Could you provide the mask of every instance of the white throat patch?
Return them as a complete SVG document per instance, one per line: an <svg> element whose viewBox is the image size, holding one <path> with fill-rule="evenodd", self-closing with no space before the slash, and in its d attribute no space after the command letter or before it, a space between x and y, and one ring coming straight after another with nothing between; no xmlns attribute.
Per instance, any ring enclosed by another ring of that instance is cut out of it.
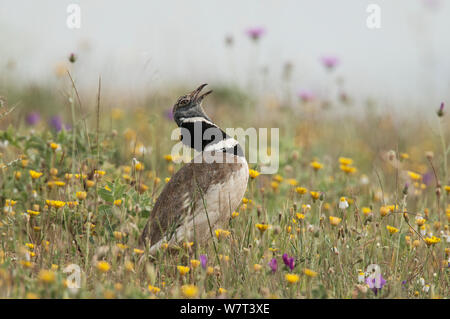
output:
<svg viewBox="0 0 450 319"><path fill-rule="evenodd" d="M217 151L221 150L235 147L238 143L238 141L231 137L224 140L222 140L216 143L207 145L204 150L205 152L212 151Z"/></svg>

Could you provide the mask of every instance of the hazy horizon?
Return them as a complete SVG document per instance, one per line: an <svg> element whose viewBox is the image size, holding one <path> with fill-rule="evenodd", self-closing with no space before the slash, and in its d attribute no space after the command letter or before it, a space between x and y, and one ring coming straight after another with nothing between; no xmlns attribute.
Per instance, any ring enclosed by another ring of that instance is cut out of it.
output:
<svg viewBox="0 0 450 319"><path fill-rule="evenodd" d="M332 77L341 77L346 93L357 98L376 97L394 103L400 101L418 105L425 103L435 106L450 97L450 40L446 31L450 30L450 4L438 0L364 1L358 0L338 1L230 1L218 3L205 0L193 1L172 0L162 2L76 1L12 1L0 0L0 62L4 78L12 78L20 82L55 81L55 69L58 63L64 63L72 51L78 56L76 75L79 86L95 88L98 76L102 75L103 87L135 91L152 90L172 85L194 86L201 82L216 83L233 83L245 88L251 87L269 94L283 95L285 86L281 76L284 65L289 62L293 65L291 88L293 96L298 90L309 90L320 96L327 93L331 79L319 61L322 55L335 55L341 60ZM72 30L66 26L67 6L72 3L80 4L81 11L81 28ZM366 28L367 7L371 2L381 6L381 29ZM245 33L246 28L264 26L266 33L255 46ZM233 37L233 47L227 47L224 40L228 36ZM268 71L266 77L261 76L263 67Z"/></svg>

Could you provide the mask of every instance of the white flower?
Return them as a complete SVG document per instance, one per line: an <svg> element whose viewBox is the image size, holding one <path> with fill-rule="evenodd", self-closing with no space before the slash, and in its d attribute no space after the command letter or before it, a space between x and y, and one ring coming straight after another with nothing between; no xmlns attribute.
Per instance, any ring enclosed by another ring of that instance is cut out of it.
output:
<svg viewBox="0 0 450 319"><path fill-rule="evenodd" d="M423 287L425 285L425 281L424 278L420 278L418 281Z"/></svg>
<svg viewBox="0 0 450 319"><path fill-rule="evenodd" d="M339 208L343 210L349 207L349 205L345 197L341 197L339 204Z"/></svg>
<svg viewBox="0 0 450 319"><path fill-rule="evenodd" d="M430 286L429 285L425 285L423 288L423 290L425 293L429 293L428 292L430 288Z"/></svg>
<svg viewBox="0 0 450 319"><path fill-rule="evenodd" d="M360 179L360 183L363 185L365 185L369 184L369 177L368 179L367 175L363 174Z"/></svg>

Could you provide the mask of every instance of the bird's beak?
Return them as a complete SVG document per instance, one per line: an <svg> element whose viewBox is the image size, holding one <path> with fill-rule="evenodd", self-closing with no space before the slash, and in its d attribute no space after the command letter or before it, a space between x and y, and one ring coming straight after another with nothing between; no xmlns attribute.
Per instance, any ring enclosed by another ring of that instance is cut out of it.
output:
<svg viewBox="0 0 450 319"><path fill-rule="evenodd" d="M213 92L211 90L201 95L200 94L200 93L205 86L207 86L207 84L201 84L197 89L193 91L190 95L193 99L194 100L199 103L200 102L204 99L203 98Z"/></svg>

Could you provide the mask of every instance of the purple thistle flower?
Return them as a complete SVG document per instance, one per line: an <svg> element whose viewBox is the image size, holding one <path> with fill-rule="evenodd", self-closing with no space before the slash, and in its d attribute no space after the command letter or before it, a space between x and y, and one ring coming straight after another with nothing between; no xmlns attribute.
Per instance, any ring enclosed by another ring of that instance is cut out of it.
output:
<svg viewBox="0 0 450 319"><path fill-rule="evenodd" d="M258 39L266 33L266 32L265 28L261 27L253 27L246 30L246 34L253 40L255 41L260 40Z"/></svg>
<svg viewBox="0 0 450 319"><path fill-rule="evenodd" d="M322 64L328 69L330 70L334 68L338 65L339 61L338 57L329 55L331 56L323 56L321 59Z"/></svg>
<svg viewBox="0 0 450 319"><path fill-rule="evenodd" d="M41 119L41 117L39 113L35 111L33 111L28 114L26 118L26 121L28 125L35 125L39 123Z"/></svg>
<svg viewBox="0 0 450 319"><path fill-rule="evenodd" d="M56 115L57 116L53 116L50 120L50 124L58 133L61 130L63 125L62 120L60 116Z"/></svg>
<svg viewBox="0 0 450 319"><path fill-rule="evenodd" d="M298 97L304 102L308 102L314 100L315 96L313 92L306 90L302 90L298 93Z"/></svg>
<svg viewBox="0 0 450 319"><path fill-rule="evenodd" d="M365 281L368 285L371 290L377 295L378 291L381 290L386 283L386 281L382 276L380 273L379 278L377 278L367 277Z"/></svg>
<svg viewBox="0 0 450 319"><path fill-rule="evenodd" d="M273 258L268 264L270 267L273 273L275 273L277 270L277 262L276 258Z"/></svg>
<svg viewBox="0 0 450 319"><path fill-rule="evenodd" d="M425 185L430 186L434 178L434 173L433 175L432 171L430 171L426 173L422 176L422 181Z"/></svg>
<svg viewBox="0 0 450 319"><path fill-rule="evenodd" d="M295 266L295 261L294 257L289 257L287 253L284 253L282 257L284 262L286 266L290 268L290 270L293 270Z"/></svg>
<svg viewBox="0 0 450 319"><path fill-rule="evenodd" d="M201 265L203 269L206 269L207 261L208 260L206 255L200 255L199 259L200 258Z"/></svg>

